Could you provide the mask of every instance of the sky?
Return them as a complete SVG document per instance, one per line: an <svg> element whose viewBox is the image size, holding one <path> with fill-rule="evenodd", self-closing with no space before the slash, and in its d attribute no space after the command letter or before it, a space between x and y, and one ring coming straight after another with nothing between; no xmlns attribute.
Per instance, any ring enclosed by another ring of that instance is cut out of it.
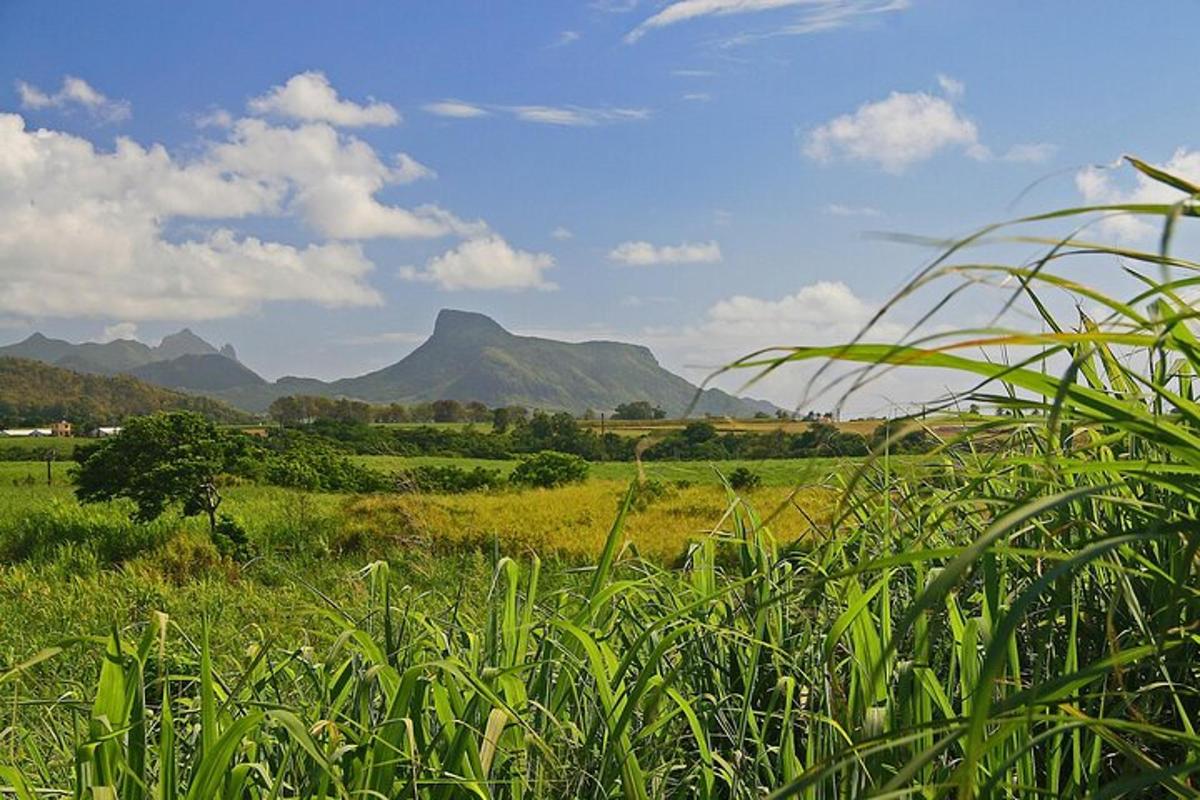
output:
<svg viewBox="0 0 1200 800"><path fill-rule="evenodd" d="M738 355L774 346L845 342L933 254L874 234L881 231L940 237L962 235L986 223L1059 206L1157 197L1156 190L1113 163L1125 152L1200 177L1200 107L1186 98L1200 7L1192 3L990 3L941 0L600 0L521 2L251 3L55 2L0 0L0 342L18 341L34 331L79 341L134 337L150 342L185 325L215 343L233 342L245 364L266 376L349 377L396 361L426 338L439 308L478 310L517 332L575 340L602 338L645 343L667 367L696 381ZM938 377L891 377L860 392L851 406L870 414L939 394ZM804 402L808 371L796 367L755 386L751 392L789 407ZM962 302L939 325L971 325L986 317L994 298ZM874 338L897 339L920 311L899 309L874 330ZM1145 243L1154 233L1131 220L1113 220L1103 235ZM750 376L743 373L719 381L731 389Z"/></svg>

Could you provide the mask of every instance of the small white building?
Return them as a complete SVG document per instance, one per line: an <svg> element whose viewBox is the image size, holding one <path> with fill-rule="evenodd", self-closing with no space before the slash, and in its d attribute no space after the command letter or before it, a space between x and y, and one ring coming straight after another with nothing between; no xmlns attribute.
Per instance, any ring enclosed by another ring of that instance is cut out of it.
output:
<svg viewBox="0 0 1200 800"><path fill-rule="evenodd" d="M114 436L121 432L122 428L118 426L112 427L98 427L95 432L95 436L102 438Z"/></svg>
<svg viewBox="0 0 1200 800"><path fill-rule="evenodd" d="M49 437L53 433L48 429L35 428L23 429L15 429L6 429L0 430L0 436L29 438L34 437Z"/></svg>

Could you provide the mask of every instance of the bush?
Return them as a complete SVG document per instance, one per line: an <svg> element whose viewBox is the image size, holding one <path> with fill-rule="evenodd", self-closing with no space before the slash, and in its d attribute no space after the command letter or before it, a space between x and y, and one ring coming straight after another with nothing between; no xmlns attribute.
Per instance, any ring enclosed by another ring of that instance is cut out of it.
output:
<svg viewBox="0 0 1200 800"><path fill-rule="evenodd" d="M221 514L212 533L213 543L220 555L241 562L249 561L255 554L254 549L243 526L231 517Z"/></svg>
<svg viewBox="0 0 1200 800"><path fill-rule="evenodd" d="M502 485L503 481L499 470L487 469L478 466L471 470L451 465L442 466L426 465L399 473L397 482L401 491L408 490L422 492L456 494L492 489Z"/></svg>
<svg viewBox="0 0 1200 800"><path fill-rule="evenodd" d="M541 488L551 488L568 484L582 482L587 478L589 467L588 463L578 456L552 451L545 451L525 459L515 468L510 477L512 484Z"/></svg>
<svg viewBox="0 0 1200 800"><path fill-rule="evenodd" d="M762 482L761 476L745 467L737 467L728 475L728 482L731 488L737 491L743 491L758 488Z"/></svg>

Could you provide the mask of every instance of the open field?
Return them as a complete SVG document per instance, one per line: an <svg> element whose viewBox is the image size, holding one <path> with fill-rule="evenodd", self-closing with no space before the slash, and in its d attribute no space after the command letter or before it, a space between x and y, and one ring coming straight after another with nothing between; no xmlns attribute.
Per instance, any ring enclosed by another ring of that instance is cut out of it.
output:
<svg viewBox="0 0 1200 800"><path fill-rule="evenodd" d="M798 459L743 460L735 461L644 461L640 469L643 477L662 481L716 484L720 482L720 475L728 476L735 468L743 467L760 476L765 486L794 486L821 483L833 475L850 473L862 459L805 458ZM424 465L455 466L470 469L477 467L498 471L506 477L520 461L427 456L406 457L390 456L356 456L354 461L385 472L393 472ZM590 464L589 475L591 479L628 482L639 476L639 465L634 462L600 462ZM895 457L891 460L897 467L914 463L911 457Z"/></svg>

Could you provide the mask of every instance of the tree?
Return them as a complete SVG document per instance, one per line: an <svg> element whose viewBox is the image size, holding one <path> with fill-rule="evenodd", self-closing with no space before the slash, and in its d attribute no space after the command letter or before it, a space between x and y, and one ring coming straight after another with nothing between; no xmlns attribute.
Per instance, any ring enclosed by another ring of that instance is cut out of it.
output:
<svg viewBox="0 0 1200 800"><path fill-rule="evenodd" d="M613 419L624 420L652 420L665 418L665 412L660 407L654 406L648 401L640 400L621 404L616 407L613 414Z"/></svg>
<svg viewBox="0 0 1200 800"><path fill-rule="evenodd" d="M248 444L238 440L239 434L226 433L200 415L190 412L171 412L130 419L118 435L87 448L80 448L76 457L80 462L76 478L76 494L81 503L90 503L126 498L136 503L133 519L143 522L155 520L171 505L179 503L185 517L206 513L212 534L217 532L217 511L222 500L216 486L218 475L231 471Z"/></svg>
<svg viewBox="0 0 1200 800"><path fill-rule="evenodd" d="M502 434L507 431L510 423L510 416L509 409L504 407L498 407L492 413L492 419L493 431L498 434Z"/></svg>
<svg viewBox="0 0 1200 800"><path fill-rule="evenodd" d="M435 400L432 405L432 415L433 421L441 423L462 421L464 416L464 409L461 403L455 400L447 399Z"/></svg>
<svg viewBox="0 0 1200 800"><path fill-rule="evenodd" d="M481 402L477 401L469 401L464 408L464 412L467 419L472 422L481 423L488 421L490 417L490 412L487 406Z"/></svg>

